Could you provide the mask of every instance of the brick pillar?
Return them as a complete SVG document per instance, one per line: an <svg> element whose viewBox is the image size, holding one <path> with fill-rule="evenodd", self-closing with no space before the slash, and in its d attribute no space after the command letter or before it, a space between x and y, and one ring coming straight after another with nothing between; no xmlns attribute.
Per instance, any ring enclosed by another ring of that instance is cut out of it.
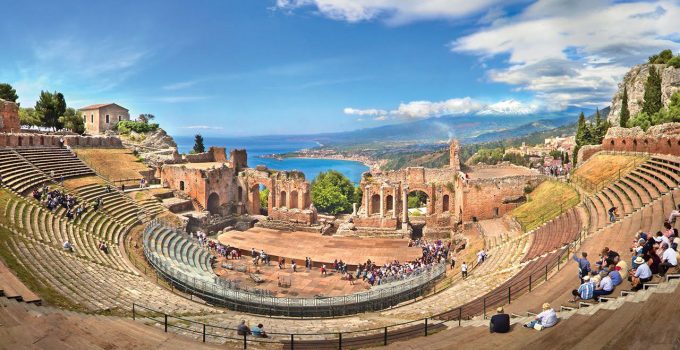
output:
<svg viewBox="0 0 680 350"><path fill-rule="evenodd" d="M392 193L392 206L393 210L392 214L392 218L395 219L397 218L397 202L396 197L397 199L397 193L396 188L393 188Z"/></svg>
<svg viewBox="0 0 680 350"><path fill-rule="evenodd" d="M366 186L365 191L365 195L364 195L366 202L365 206L366 210L366 213L367 217L371 215L371 201L370 186Z"/></svg>
<svg viewBox="0 0 680 350"><path fill-rule="evenodd" d="M405 225L408 221L408 204L407 200L408 192L408 188L403 188L402 191L402 223Z"/></svg>
<svg viewBox="0 0 680 350"><path fill-rule="evenodd" d="M385 209L384 192L384 188L382 185L380 188L380 217L383 218L385 213Z"/></svg>

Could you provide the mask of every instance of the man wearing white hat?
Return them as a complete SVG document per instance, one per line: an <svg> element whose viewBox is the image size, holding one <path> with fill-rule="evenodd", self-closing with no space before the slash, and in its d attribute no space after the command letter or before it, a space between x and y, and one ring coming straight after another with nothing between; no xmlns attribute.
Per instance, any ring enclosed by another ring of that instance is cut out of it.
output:
<svg viewBox="0 0 680 350"><path fill-rule="evenodd" d="M638 267L633 271L631 271L631 278L632 290L638 290L642 289L644 283L648 282L652 280L652 272L648 264L643 257L639 256L634 261Z"/></svg>

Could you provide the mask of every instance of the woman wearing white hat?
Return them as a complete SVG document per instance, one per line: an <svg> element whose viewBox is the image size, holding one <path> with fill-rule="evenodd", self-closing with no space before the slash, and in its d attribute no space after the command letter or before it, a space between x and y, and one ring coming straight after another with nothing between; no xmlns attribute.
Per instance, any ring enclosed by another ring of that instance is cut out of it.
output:
<svg viewBox="0 0 680 350"><path fill-rule="evenodd" d="M542 330L544 328L548 328L554 326L558 321L556 313L554 309L552 309L549 303L544 303L542 306L543 311L537 315L536 314L535 320L531 321L524 325L524 327L529 328L533 328L538 330Z"/></svg>

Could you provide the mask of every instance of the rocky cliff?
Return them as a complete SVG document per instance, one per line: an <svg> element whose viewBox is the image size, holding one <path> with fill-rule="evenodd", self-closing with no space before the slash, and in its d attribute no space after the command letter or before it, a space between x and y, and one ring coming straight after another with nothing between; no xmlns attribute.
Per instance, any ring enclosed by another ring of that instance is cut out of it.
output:
<svg viewBox="0 0 680 350"><path fill-rule="evenodd" d="M133 132L129 135L125 136L121 136L124 146L137 152L142 159L144 159L145 163L151 166L157 166L166 162L174 162L180 157L177 151L177 146L173 138L162 129L158 128L157 130L144 134L138 134Z"/></svg>
<svg viewBox="0 0 680 350"><path fill-rule="evenodd" d="M628 106L631 117L641 111L644 97L645 85L649 72L650 66L655 66L660 73L662 80L662 101L665 107L669 104L671 95L675 92L680 92L680 68L675 68L662 64L642 64L634 67L625 75L623 81L619 86L618 91L614 94L611 105L611 111L607 119L615 126L619 126L619 122L624 86L627 86L628 98Z"/></svg>

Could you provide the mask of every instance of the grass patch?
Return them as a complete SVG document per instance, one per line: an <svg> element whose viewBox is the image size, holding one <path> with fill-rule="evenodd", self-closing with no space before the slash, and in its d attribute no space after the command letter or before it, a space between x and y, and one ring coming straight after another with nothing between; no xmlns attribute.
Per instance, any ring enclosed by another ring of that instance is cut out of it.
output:
<svg viewBox="0 0 680 350"><path fill-rule="evenodd" d="M580 185L585 190L591 192L595 192L604 185L609 183L628 173L647 159L646 157L634 155L614 155L597 153L575 170L571 180Z"/></svg>
<svg viewBox="0 0 680 350"><path fill-rule="evenodd" d="M522 227L525 232L530 231L559 215L564 211L578 204L580 200L578 192L567 184L557 181L545 181L533 190L528 196L528 201L510 212L510 215L515 218Z"/></svg>
<svg viewBox="0 0 680 350"><path fill-rule="evenodd" d="M79 148L75 150L77 154L85 163L94 168L97 173L112 181L135 179L126 183L126 185L132 185L137 183L141 177L140 172L150 170L147 166L141 162L139 158L133 154L133 152L128 149L123 148L119 149L97 148Z"/></svg>

